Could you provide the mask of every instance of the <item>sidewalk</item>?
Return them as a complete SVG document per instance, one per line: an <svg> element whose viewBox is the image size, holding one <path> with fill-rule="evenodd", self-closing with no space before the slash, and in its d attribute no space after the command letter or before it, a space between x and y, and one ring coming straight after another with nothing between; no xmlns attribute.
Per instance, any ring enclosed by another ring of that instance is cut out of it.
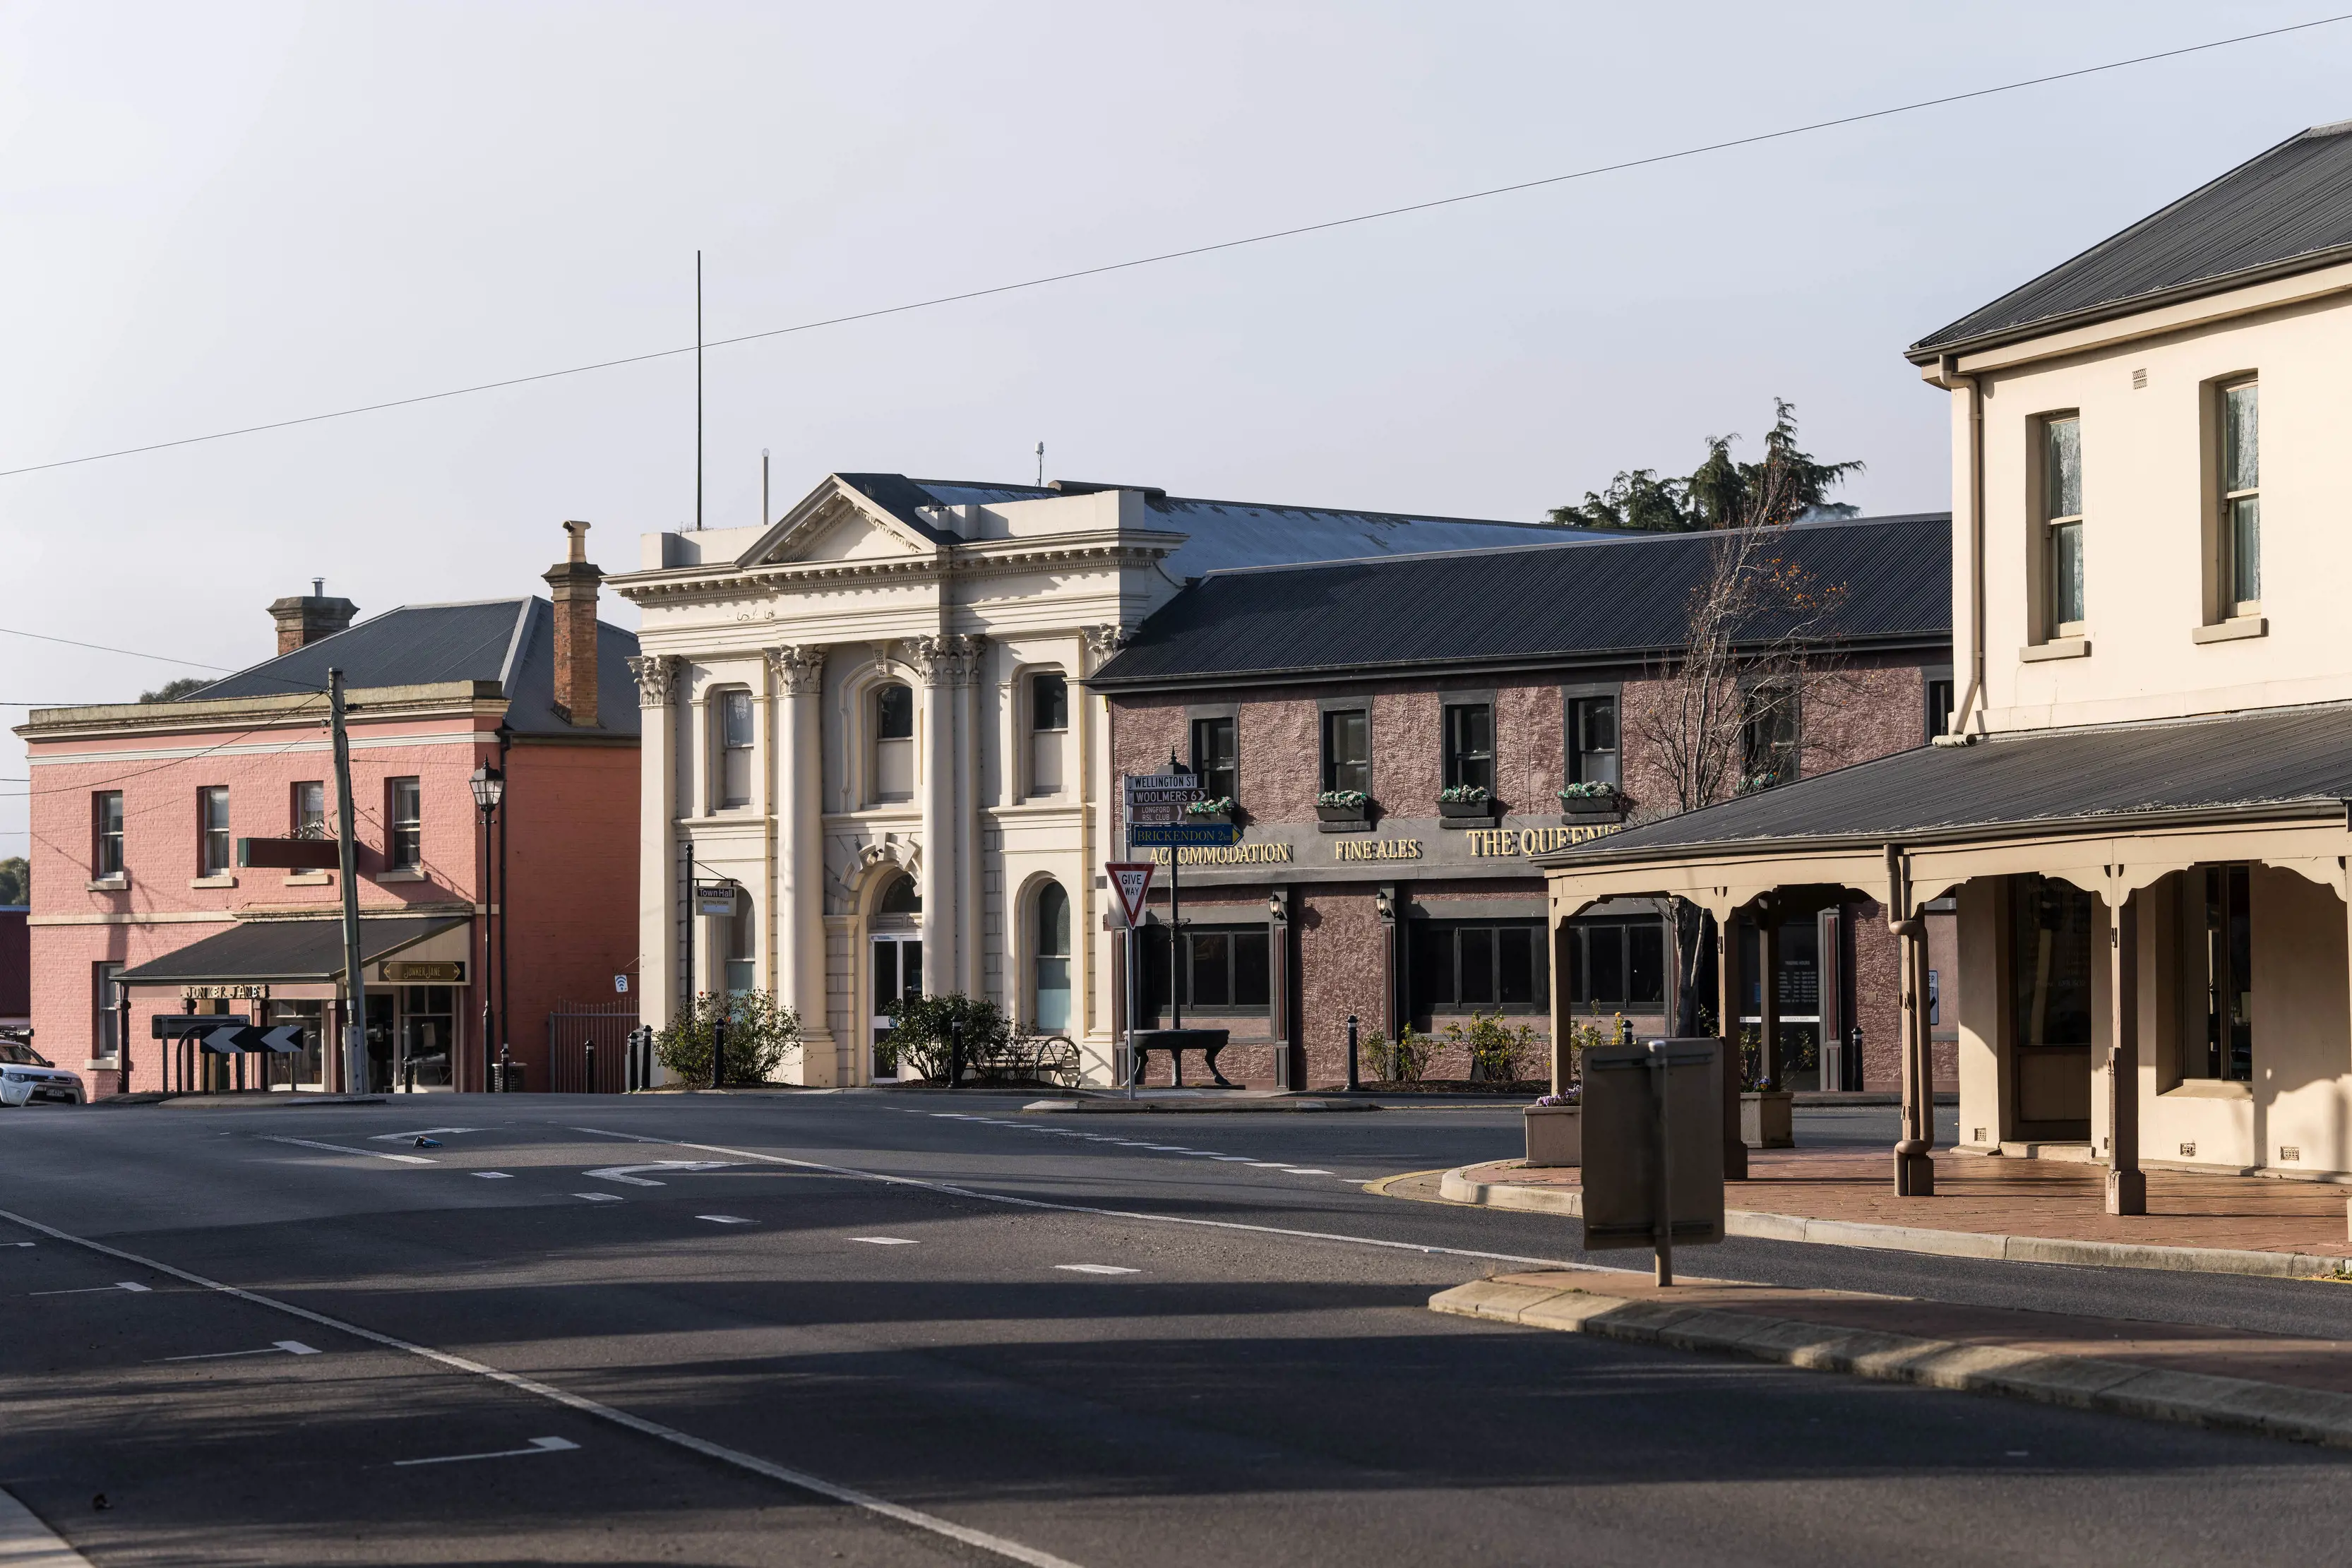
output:
<svg viewBox="0 0 2352 1568"><path fill-rule="evenodd" d="M2235 1429L2342 1448L2352 1439L2352 1344L2208 1327L1957 1305L1895 1297L1690 1281L1663 1290L1640 1275L1539 1270L1496 1276L1440 1291L1429 1303L1433 1311L1676 1348L1708 1351L1950 1390L1994 1394L2090 1410Z"/></svg>
<svg viewBox="0 0 2352 1568"><path fill-rule="evenodd" d="M1798 1150L1750 1151L1750 1180L1727 1185L1727 1230L1736 1236L1991 1259L2291 1277L2339 1277L2352 1272L2346 1187L2324 1183L2167 1171L2147 1172L2148 1215L2116 1218L2104 1212L2104 1166L1938 1153L1934 1197L1900 1199L1892 1193L1890 1155L1885 1150ZM1574 1168L1527 1169L1516 1161L1500 1161L1444 1172L1433 1196L1450 1201L1570 1215L1580 1215L1580 1171ZM1397 1197L1432 1196L1414 1190L1397 1190Z"/></svg>

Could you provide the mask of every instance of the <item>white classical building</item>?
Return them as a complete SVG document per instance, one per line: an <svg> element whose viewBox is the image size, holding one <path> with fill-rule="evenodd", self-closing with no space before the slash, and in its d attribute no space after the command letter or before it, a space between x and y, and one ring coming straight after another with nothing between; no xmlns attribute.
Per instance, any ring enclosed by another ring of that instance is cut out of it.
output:
<svg viewBox="0 0 2352 1568"><path fill-rule="evenodd" d="M1094 1078L1110 1072L1112 947L1100 862L1114 856L1107 710L1081 683L1189 578L1223 568L1487 547L1558 538L1561 530L1536 525L1192 500L1139 486L945 484L883 474L833 475L769 527L646 535L641 570L608 580L642 611L641 1010L646 1023L667 1022L690 990L768 988L800 1013L806 1047L793 1077L814 1085L867 1082L890 1000L908 990L987 995L1023 1022L1072 1037ZM732 914L702 913L692 883L736 883Z"/></svg>

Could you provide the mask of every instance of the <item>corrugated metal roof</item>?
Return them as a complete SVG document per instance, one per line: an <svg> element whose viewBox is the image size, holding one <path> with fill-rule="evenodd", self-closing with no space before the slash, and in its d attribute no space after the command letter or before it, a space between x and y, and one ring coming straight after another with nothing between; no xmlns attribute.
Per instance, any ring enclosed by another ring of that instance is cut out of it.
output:
<svg viewBox="0 0 2352 1568"><path fill-rule="evenodd" d="M342 930L339 919L257 921L239 925L122 972L121 981L138 984L251 981L327 981L343 974ZM362 966L431 936L467 924L465 916L362 916L360 934Z"/></svg>
<svg viewBox="0 0 2352 1568"><path fill-rule="evenodd" d="M1943 351L2043 330L2069 319L2119 314L2169 298L2237 286L2255 276L2305 270L2343 260L2352 253L2352 121L2305 131L1915 344L1906 353L1921 361Z"/></svg>
<svg viewBox="0 0 2352 1568"><path fill-rule="evenodd" d="M553 705L553 638L551 604L536 597L457 604L399 607L186 695L188 700L268 696L325 688L329 667L341 667L350 689L465 681L502 681L509 702L508 724L517 734L583 734L556 715ZM637 653L637 637L625 630L598 622L599 734L638 736L640 718L637 687L625 661Z"/></svg>
<svg viewBox="0 0 2352 1568"><path fill-rule="evenodd" d="M1575 864L1745 846L1786 847L1811 841L1916 841L2112 823L2120 831L2138 819L2162 814L2304 808L2328 812L2352 788L2352 705L2261 711L2210 718L1996 735L1962 747L1924 747L1637 827L1549 857L1554 863Z"/></svg>
<svg viewBox="0 0 2352 1568"><path fill-rule="evenodd" d="M1538 541L1589 544L1620 536L1541 524L1171 497L1153 487L1135 486L1148 496L1159 527L1189 536L1186 543L1165 560L1164 570L1179 579L1224 569L1486 548ZM924 520L918 508L939 506L992 505L1060 497L1081 490L977 482L919 480L898 475L863 473L836 475L927 539L951 543L954 538Z"/></svg>
<svg viewBox="0 0 2352 1568"><path fill-rule="evenodd" d="M1580 547L1557 545L1214 573L1176 596L1087 684L1103 688L1432 665L1619 660L1669 652L1686 642L1689 601L1709 571L1721 534L1601 537ZM1843 639L1948 641L1951 627L1949 513L1795 524L1786 530L1782 560L1834 606L1822 617L1821 633ZM1789 611L1752 629L1759 639L1785 635L1800 615Z"/></svg>

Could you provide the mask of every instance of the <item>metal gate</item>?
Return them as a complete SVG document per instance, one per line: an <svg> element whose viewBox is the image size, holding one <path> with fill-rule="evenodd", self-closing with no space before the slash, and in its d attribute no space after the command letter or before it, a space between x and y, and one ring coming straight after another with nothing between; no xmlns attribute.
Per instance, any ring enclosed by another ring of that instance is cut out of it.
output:
<svg viewBox="0 0 2352 1568"><path fill-rule="evenodd" d="M562 1004L548 1016L550 1079L549 1088L555 1092L621 1092L625 1089L627 1067L625 1061L628 1035L637 1027L638 1016L634 1004L620 1002L598 1005Z"/></svg>

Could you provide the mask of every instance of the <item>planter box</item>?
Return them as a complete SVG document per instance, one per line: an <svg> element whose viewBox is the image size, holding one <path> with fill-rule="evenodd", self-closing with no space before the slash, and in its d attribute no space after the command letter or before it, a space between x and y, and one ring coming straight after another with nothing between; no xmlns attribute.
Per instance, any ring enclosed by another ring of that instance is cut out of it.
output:
<svg viewBox="0 0 2352 1568"><path fill-rule="evenodd" d="M1321 831L1328 832L1343 832L1370 831L1370 807L1336 807L1318 805L1317 811Z"/></svg>
<svg viewBox="0 0 2352 1568"><path fill-rule="evenodd" d="M1524 1109L1528 1167L1581 1166L1581 1105L1572 1106L1529 1106Z"/></svg>
<svg viewBox="0 0 2352 1568"><path fill-rule="evenodd" d="M1452 801L1441 800L1437 803L1439 817L1444 820L1492 820L1497 813L1499 804L1491 798L1481 801Z"/></svg>
<svg viewBox="0 0 2352 1568"><path fill-rule="evenodd" d="M1794 1148L1792 1113L1793 1092L1786 1091L1743 1092L1740 1097L1740 1123L1742 1142L1752 1148Z"/></svg>
<svg viewBox="0 0 2352 1568"><path fill-rule="evenodd" d="M1188 825L1216 824L1230 824L1234 820L1234 812L1201 813L1186 812L1181 817L1181 823Z"/></svg>
<svg viewBox="0 0 2352 1568"><path fill-rule="evenodd" d="M1562 799L1559 803L1562 819L1566 822L1613 821L1622 820L1625 810L1625 803L1622 796Z"/></svg>

